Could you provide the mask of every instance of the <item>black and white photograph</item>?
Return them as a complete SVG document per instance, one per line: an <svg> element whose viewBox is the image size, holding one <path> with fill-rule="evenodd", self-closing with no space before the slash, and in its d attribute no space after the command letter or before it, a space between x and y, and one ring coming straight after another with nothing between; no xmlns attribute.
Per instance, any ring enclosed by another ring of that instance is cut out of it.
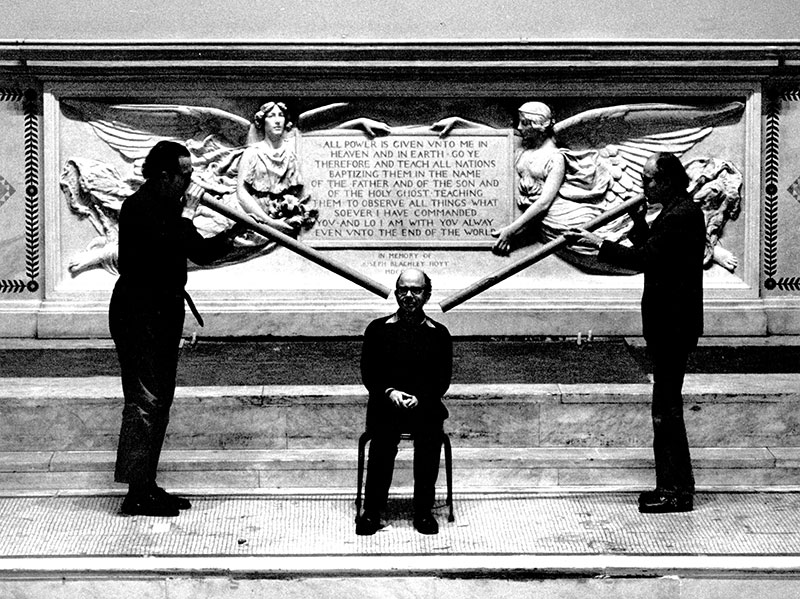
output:
<svg viewBox="0 0 800 599"><path fill-rule="evenodd" d="M6 0L0 25L0 532L0 597L12 599L169 599L334 598L750 599L800 597L800 40L794 2L475 1L335 2Z"/></svg>

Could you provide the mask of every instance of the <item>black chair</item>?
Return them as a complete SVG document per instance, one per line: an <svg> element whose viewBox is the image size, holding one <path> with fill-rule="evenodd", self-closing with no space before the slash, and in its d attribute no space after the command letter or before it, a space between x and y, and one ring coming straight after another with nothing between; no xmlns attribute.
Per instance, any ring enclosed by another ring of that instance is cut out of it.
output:
<svg viewBox="0 0 800 599"><path fill-rule="evenodd" d="M371 440L372 436L370 431L366 431L359 437L358 452L358 476L356 506L356 522L361 512L362 500L362 491L364 475L366 444ZM447 484L447 493L446 504L449 509L448 522L454 522L454 518L452 492L452 451L449 436L442 430L442 443L445 455L445 465ZM410 433L404 433L400 435L402 440L413 440L413 435Z"/></svg>

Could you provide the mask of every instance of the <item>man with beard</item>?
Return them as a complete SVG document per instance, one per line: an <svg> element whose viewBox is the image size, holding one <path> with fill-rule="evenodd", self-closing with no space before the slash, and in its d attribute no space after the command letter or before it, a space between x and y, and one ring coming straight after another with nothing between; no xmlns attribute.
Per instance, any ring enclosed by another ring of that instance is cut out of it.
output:
<svg viewBox="0 0 800 599"><path fill-rule="evenodd" d="M452 340L447 328L429 318L423 309L431 294L431 280L422 270L409 269L402 272L397 280L395 295L398 305L397 313L371 321L365 332L361 360L362 380L368 391L367 430L371 435L365 492L365 508L357 523L356 530L357 535L372 535L381 528L381 513L385 510L401 433L411 433L414 441L414 528L422 534L438 534L438 524L432 513L443 434L443 422L449 414L441 399L450 385L452 369Z"/></svg>
<svg viewBox="0 0 800 599"><path fill-rule="evenodd" d="M119 217L119 277L112 295L109 312L109 324L120 362L124 402L114 481L129 484L129 491L122 504L121 511L125 515L177 516L180 510L192 507L188 499L170 494L156 484L156 473L175 390L179 347L184 321L184 300L203 325L185 289L187 278L187 258L198 264L207 264L229 251L232 239L240 229L235 227L212 238L202 238L189 218L181 216L185 208L196 209L199 195L187 193L193 172L190 154L186 147L172 141L160 141L150 151L141 170L146 182L124 202Z"/></svg>

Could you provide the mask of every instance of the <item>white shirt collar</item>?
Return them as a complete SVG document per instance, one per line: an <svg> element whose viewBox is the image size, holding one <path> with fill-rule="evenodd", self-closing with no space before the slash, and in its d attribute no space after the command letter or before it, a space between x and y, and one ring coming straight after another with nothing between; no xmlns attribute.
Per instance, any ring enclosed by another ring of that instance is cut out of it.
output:
<svg viewBox="0 0 800 599"><path fill-rule="evenodd" d="M398 313L396 312L385 322L388 324L394 324L400 321ZM435 326L431 320L426 315L420 324L426 325L431 328L435 328Z"/></svg>

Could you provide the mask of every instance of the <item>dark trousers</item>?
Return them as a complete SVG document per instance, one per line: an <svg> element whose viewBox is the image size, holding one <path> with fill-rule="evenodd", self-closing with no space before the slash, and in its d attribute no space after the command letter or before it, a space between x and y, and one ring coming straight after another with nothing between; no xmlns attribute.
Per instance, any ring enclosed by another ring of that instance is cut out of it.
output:
<svg viewBox="0 0 800 599"><path fill-rule="evenodd" d="M109 320L110 330L115 343L120 363L124 402L115 471L115 481L139 487L154 484L175 391L179 346L183 326L184 310L182 297L172 298L160 305L146 307L116 290L111 301Z"/></svg>
<svg viewBox="0 0 800 599"><path fill-rule="evenodd" d="M688 442L683 413L682 389L688 357L694 344L688 343L654 343L648 342L648 350L653 362L653 374L654 380L652 400L653 444L656 472L656 487L660 490L677 493L693 494L695 487Z"/></svg>
<svg viewBox="0 0 800 599"><path fill-rule="evenodd" d="M414 485L413 505L415 514L424 514L432 510L435 499L435 487L438 476L442 443L443 424L441 420L427 423L417 423L407 431L413 433L414 451L413 467ZM365 489L365 513L381 514L385 509L393 475L394 464L402 431L400 427L386 424L369 427L373 437L370 442Z"/></svg>

